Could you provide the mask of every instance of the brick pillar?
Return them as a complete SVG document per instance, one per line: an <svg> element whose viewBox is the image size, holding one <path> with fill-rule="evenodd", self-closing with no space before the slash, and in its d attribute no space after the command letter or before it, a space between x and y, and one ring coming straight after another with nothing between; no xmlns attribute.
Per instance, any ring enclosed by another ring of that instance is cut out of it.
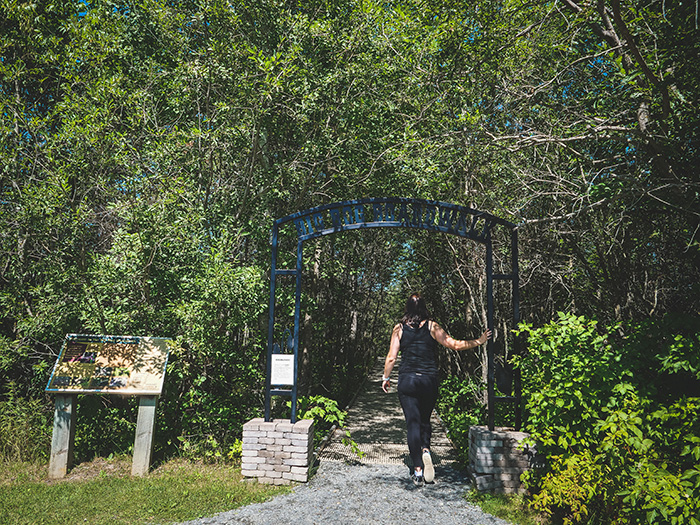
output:
<svg viewBox="0 0 700 525"><path fill-rule="evenodd" d="M525 490L521 487L520 476L533 465L535 454L533 448L523 444L523 440L528 437L528 433L499 429L490 432L486 426L472 426L469 432L469 472L473 483L476 489L481 492L508 493L521 493Z"/></svg>
<svg viewBox="0 0 700 525"><path fill-rule="evenodd" d="M314 420L300 420L292 424L290 420L278 419L266 423L263 418L255 418L244 424L243 431L242 456L242 475L251 478L256 478L261 483L280 485L286 485L294 481L299 482L307 482L310 464L313 452L314 426Z"/></svg>

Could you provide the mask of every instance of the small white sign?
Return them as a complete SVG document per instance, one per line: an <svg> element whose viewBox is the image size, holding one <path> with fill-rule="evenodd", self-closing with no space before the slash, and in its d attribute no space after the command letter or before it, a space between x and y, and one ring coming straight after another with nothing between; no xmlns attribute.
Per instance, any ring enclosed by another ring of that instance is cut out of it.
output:
<svg viewBox="0 0 700 525"><path fill-rule="evenodd" d="M271 369L271 385L294 385L295 381L294 374L294 354L272 354Z"/></svg>

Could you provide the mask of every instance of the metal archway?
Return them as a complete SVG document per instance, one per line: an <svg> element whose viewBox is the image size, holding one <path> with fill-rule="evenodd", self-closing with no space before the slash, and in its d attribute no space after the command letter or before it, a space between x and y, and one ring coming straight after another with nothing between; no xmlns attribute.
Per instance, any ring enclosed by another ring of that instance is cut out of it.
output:
<svg viewBox="0 0 700 525"><path fill-rule="evenodd" d="M298 358L303 242L324 236L345 231L369 228L413 228L454 235L474 240L486 246L487 308L487 327L493 329L494 304L493 295L494 280L504 280L512 282L512 320L515 327L520 320L519 302L518 245L516 225L487 213L455 204L417 199L399 198L372 198L334 203L295 213L276 220L273 225L271 236L271 269L265 405L265 421L270 421L271 399L274 395L292 397L291 421L296 423ZM293 330L286 330L281 344L274 342L277 277L294 276L296 280ZM515 426L519 429L521 423L520 382L517 370L514 379L514 391L512 396L495 396L495 364L493 340L489 340L487 347L487 386L488 426L493 431L495 424L495 403L500 402L515 403ZM496 226L506 228L510 236L510 274L493 274L493 253L491 233ZM297 247L295 268L277 269L281 228L291 224L295 227ZM517 337L514 342L514 352L519 352Z"/></svg>

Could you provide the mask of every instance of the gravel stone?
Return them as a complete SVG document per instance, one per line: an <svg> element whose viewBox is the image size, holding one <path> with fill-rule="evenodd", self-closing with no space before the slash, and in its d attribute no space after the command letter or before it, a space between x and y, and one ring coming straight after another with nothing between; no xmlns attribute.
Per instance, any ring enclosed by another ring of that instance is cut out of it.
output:
<svg viewBox="0 0 700 525"><path fill-rule="evenodd" d="M220 525L227 524L274 525L278 524L313 525L330 524L339 525L364 523L381 525L438 523L442 525L504 525L508 522L485 513L481 509L465 500L464 495L468 492L470 485L464 473L448 468L436 468L436 483L415 487L409 477L409 470L406 465L356 464L352 465L338 462L321 463L318 470L308 483L297 485L293 491L263 503L251 505L209 517L187 522L188 525Z"/></svg>

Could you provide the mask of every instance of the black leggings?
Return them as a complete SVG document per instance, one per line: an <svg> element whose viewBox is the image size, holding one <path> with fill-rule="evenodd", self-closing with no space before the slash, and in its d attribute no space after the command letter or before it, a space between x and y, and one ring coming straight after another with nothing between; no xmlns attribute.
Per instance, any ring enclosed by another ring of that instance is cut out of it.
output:
<svg viewBox="0 0 700 525"><path fill-rule="evenodd" d="M436 403L438 392L437 376L413 373L403 373L398 375L398 383L397 387L398 395L405 416L407 427L407 438L410 454L414 468L418 467L423 468L422 449L430 447L430 442L432 430L430 422L431 415Z"/></svg>

